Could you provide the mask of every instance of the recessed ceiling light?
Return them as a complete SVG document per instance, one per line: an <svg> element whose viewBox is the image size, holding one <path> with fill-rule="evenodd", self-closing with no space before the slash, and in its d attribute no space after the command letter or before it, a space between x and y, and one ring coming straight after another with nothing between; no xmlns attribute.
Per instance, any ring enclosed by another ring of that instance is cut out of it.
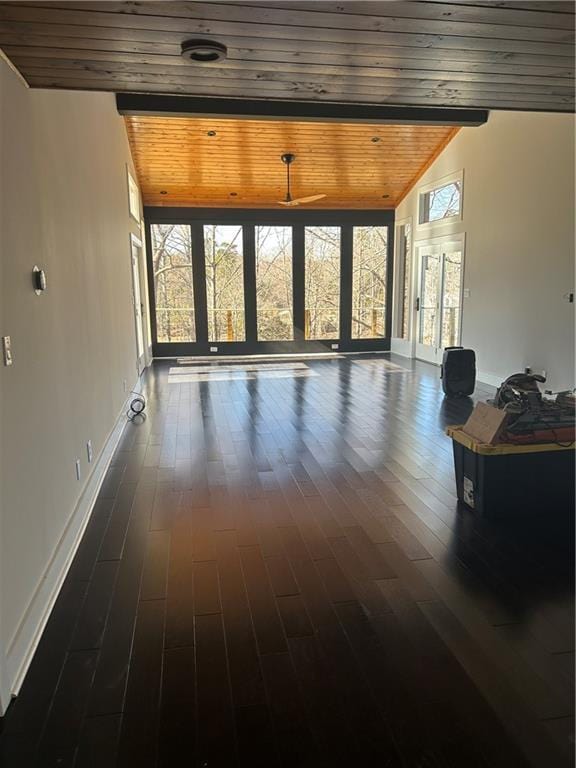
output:
<svg viewBox="0 0 576 768"><path fill-rule="evenodd" d="M167 193L167 191L165 190L161 190L160 193L162 195L166 195Z"/></svg>
<svg viewBox="0 0 576 768"><path fill-rule="evenodd" d="M207 132L207 136L212 137L216 136L217 134L215 130L210 130L208 131Z"/></svg>
<svg viewBox="0 0 576 768"><path fill-rule="evenodd" d="M210 40L204 40L193 39L184 41L181 45L181 56L195 63L214 63L224 60L227 56L227 47L219 42Z"/></svg>
<svg viewBox="0 0 576 768"><path fill-rule="evenodd" d="M372 144L373 143L377 143L381 141L381 137L377 136L373 136L371 139Z"/></svg>

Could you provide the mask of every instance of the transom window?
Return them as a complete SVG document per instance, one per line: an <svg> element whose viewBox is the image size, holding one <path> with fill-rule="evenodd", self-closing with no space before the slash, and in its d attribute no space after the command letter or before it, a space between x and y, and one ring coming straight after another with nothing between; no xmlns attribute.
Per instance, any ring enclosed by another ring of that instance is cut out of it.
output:
<svg viewBox="0 0 576 768"><path fill-rule="evenodd" d="M446 220L461 218L462 205L463 179L461 173L460 176L426 188L419 194L419 225L429 224Z"/></svg>

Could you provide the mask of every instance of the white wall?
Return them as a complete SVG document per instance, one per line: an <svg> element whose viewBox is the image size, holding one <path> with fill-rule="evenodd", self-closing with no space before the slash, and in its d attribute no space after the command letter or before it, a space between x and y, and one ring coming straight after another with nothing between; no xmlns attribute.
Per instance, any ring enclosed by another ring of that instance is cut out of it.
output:
<svg viewBox="0 0 576 768"><path fill-rule="evenodd" d="M510 374L529 366L536 372L546 369L550 388L556 389L574 387L574 306L562 297L574 287L574 117L570 115L510 112L492 112L486 125L478 128L463 128L436 160L396 211L397 220L412 216L414 241L428 236L418 227L418 188L464 168L464 200L462 221L450 226L442 225L433 234L466 232L465 286L471 295L464 299L462 343L476 351L480 379L495 385Z"/></svg>
<svg viewBox="0 0 576 768"><path fill-rule="evenodd" d="M28 90L4 62L0 61L0 335L11 335L14 363L11 368L0 366L0 705L17 686L81 523L79 502L93 466L87 463L86 441L91 438L97 461L125 401L124 379L130 389L136 384L136 354L131 289L129 233L139 228L128 216L126 167L131 161L125 130L111 95ZM31 271L35 263L46 270L48 290L37 297L31 287ZM81 459L82 480L75 480L75 458Z"/></svg>

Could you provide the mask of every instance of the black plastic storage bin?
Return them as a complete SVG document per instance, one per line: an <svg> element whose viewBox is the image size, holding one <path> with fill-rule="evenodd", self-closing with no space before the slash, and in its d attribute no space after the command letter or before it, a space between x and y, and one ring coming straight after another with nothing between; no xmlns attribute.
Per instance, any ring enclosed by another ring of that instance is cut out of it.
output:
<svg viewBox="0 0 576 768"><path fill-rule="evenodd" d="M479 443L456 427L448 427L447 434L452 437L458 500L482 516L495 518L500 516L541 513L549 515L570 514L574 513L575 497L575 457L574 444L568 447L551 444L516 445L508 444L487 445Z"/></svg>

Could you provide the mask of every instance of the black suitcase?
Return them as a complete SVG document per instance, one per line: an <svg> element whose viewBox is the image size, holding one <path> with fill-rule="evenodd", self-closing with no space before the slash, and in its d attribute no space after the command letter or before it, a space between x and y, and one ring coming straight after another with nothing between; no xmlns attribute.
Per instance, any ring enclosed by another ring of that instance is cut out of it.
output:
<svg viewBox="0 0 576 768"><path fill-rule="evenodd" d="M443 390L446 396L451 397L467 396L472 394L475 388L476 370L475 351L461 347L448 347L444 350L441 368L441 375Z"/></svg>

